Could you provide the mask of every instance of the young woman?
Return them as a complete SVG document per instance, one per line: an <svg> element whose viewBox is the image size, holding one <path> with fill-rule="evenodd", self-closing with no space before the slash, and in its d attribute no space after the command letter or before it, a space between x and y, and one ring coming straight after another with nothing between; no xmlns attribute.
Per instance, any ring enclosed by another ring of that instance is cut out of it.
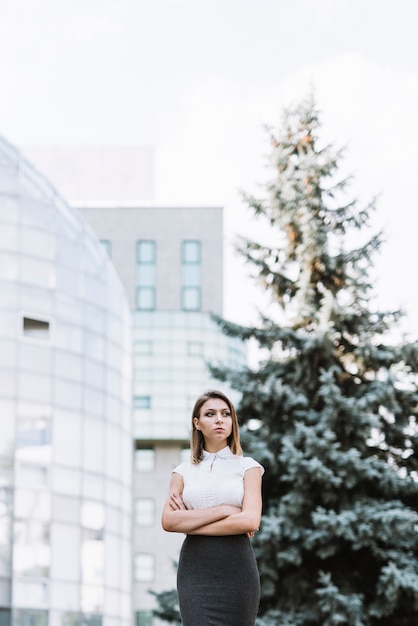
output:
<svg viewBox="0 0 418 626"><path fill-rule="evenodd" d="M165 531L185 533L186 537L180 553L177 581L178 596L183 626L254 626L260 600L260 583L258 569L250 539L259 527L262 507L261 492L261 479L264 468L252 458L243 456L239 440L238 420L234 406L222 392L210 390L197 399L192 414L191 461L180 465L173 470L169 496L162 513L162 524Z"/></svg>

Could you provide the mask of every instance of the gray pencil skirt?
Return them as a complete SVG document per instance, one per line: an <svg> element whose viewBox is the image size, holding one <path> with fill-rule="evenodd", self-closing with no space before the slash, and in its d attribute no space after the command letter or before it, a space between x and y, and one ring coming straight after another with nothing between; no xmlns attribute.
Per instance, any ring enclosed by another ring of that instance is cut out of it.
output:
<svg viewBox="0 0 418 626"><path fill-rule="evenodd" d="M245 535L223 536L207 536L187 535L180 553L177 581L179 603L183 626L253 626L257 615L260 598L260 581L258 569L251 541Z"/></svg>

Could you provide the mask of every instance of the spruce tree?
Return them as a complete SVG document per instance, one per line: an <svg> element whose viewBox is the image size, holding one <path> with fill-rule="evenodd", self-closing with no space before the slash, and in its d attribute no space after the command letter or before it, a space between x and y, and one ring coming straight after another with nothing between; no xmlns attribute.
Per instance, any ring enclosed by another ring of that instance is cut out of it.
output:
<svg viewBox="0 0 418 626"><path fill-rule="evenodd" d="M245 196L246 202L256 217L269 227L269 243L242 239L239 248L256 278L271 297L271 305L252 328L217 319L227 334L257 341L263 357L258 366L238 371L212 368L218 379L227 381L242 394L239 410L245 452L265 465L262 524L253 541L263 584L258 626L418 626L418 526L417 393L418 343L393 339L401 313L375 310L372 283L373 256L381 247L381 234L369 236L370 219L375 206L374 200L364 208L348 196L350 179L338 177L342 152L321 143L319 115L312 97L298 105L285 112L280 130L271 130L271 179L257 198Z"/></svg>

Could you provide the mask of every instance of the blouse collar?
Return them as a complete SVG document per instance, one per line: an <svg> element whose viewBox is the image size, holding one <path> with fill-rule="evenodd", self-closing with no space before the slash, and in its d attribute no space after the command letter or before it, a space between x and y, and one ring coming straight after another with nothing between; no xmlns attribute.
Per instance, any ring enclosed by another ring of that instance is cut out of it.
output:
<svg viewBox="0 0 418 626"><path fill-rule="evenodd" d="M203 450L203 461L216 458L227 459L229 459L234 456L229 447L230 446L227 446L215 453L211 453L205 450Z"/></svg>

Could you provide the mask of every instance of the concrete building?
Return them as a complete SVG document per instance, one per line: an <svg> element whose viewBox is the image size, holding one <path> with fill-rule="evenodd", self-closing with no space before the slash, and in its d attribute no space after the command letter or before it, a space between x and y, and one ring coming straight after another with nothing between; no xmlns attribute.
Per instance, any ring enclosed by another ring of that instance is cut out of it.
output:
<svg viewBox="0 0 418 626"><path fill-rule="evenodd" d="M0 138L0 626L130 626L132 622L132 469L131 314L124 290L110 260L85 220L60 197L53 187L6 141Z"/></svg>
<svg viewBox="0 0 418 626"><path fill-rule="evenodd" d="M211 312L222 315L223 271L222 208L112 207L79 209L108 251L125 288L133 314L133 415L135 444L134 509L134 603L136 626L147 626L158 623L151 618L151 609L156 605L149 589L156 591L169 590L175 586L175 570L172 562L177 560L183 535L164 533L160 526L161 509L167 496L171 470L189 454L191 412L196 396L209 387L219 387L219 383L210 379L207 363L235 366L245 361L245 351L242 343L226 337L212 319Z"/></svg>

